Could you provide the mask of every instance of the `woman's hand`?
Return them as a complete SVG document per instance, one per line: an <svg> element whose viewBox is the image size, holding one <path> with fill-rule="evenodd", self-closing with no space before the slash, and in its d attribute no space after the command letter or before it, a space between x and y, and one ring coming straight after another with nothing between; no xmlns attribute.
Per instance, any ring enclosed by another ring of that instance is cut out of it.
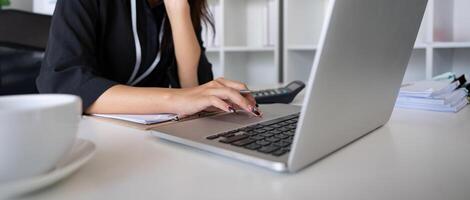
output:
<svg viewBox="0 0 470 200"><path fill-rule="evenodd" d="M261 116L255 100L251 94L246 94L244 95L240 94L240 90L246 90L248 89L245 84L239 82L227 80L222 78L220 78L203 85L193 88L187 89L183 89L176 91L171 95L170 100L174 111L178 116L183 117L194 114L212 107L214 107L227 112L235 112L235 109L241 109L251 113L256 116Z"/></svg>

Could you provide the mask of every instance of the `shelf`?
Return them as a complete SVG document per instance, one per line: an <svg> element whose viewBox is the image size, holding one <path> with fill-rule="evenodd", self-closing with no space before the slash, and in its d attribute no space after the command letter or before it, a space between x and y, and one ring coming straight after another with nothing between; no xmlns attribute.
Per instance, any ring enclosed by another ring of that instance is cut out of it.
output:
<svg viewBox="0 0 470 200"><path fill-rule="evenodd" d="M226 47L225 46L224 51L233 52L256 52L271 51L275 51L275 47L250 47L236 46L232 46L230 47Z"/></svg>
<svg viewBox="0 0 470 200"><path fill-rule="evenodd" d="M419 43L415 44L414 49L426 49L429 45L423 43L417 44Z"/></svg>
<svg viewBox="0 0 470 200"><path fill-rule="evenodd" d="M431 45L435 48L470 48L470 42L435 42Z"/></svg>
<svg viewBox="0 0 470 200"><path fill-rule="evenodd" d="M219 52L222 50L220 48L214 47L207 47L206 50L206 52L211 53Z"/></svg>
<svg viewBox="0 0 470 200"><path fill-rule="evenodd" d="M312 51L317 50L317 45L292 45L287 47L287 50L296 51Z"/></svg>

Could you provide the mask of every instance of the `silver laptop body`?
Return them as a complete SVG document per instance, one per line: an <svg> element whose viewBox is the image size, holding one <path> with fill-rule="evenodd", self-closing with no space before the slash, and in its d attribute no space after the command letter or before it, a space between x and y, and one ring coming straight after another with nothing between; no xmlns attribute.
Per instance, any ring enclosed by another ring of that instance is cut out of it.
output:
<svg viewBox="0 0 470 200"><path fill-rule="evenodd" d="M278 104L261 106L264 116L260 118L254 117L250 114L242 112L236 114L226 113L214 116L168 124L152 129L152 135L161 138L225 156L230 157L281 172L295 172L384 125L389 119L410 58L428 0L330 0L328 10L315 59L306 90L304 102L302 107ZM280 156L276 156L220 142L223 138L210 140L206 137L291 115L301 112L289 152Z"/></svg>

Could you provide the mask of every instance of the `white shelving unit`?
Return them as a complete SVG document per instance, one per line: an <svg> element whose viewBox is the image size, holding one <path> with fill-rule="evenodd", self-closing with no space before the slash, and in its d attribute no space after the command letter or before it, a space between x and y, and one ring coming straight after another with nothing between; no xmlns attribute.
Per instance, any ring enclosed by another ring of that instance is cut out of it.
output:
<svg viewBox="0 0 470 200"><path fill-rule="evenodd" d="M283 82L289 82L295 80L307 81L312 65L329 0L283 0L283 16L279 16L280 0L208 0L209 6L213 11L216 28L216 35L211 37L210 41L205 41L207 57L213 65L215 77L224 77L245 82L250 85L272 85L279 82L279 73L281 66L283 70ZM428 6L405 77L405 82L430 78L438 74L449 71L470 76L470 0L429 0ZM33 10L44 13L51 12L55 0L34 0ZM284 22L283 38L279 38L279 31L280 19ZM283 63L279 63L281 51L283 56ZM283 50L280 49L280 41L283 41Z"/></svg>
<svg viewBox="0 0 470 200"><path fill-rule="evenodd" d="M428 79L438 74L450 71L470 77L470 0L429 0L428 6L415 46L405 77L404 82L408 82L417 80ZM315 54L319 36L324 20L326 7L329 0L284 0L284 48L283 53L284 57L283 70L284 82L295 80L307 81ZM306 24L312 24L307 27Z"/></svg>
<svg viewBox="0 0 470 200"><path fill-rule="evenodd" d="M279 47L279 0L209 0L209 8L220 8L217 10L213 11L216 28L216 33L215 42L206 43L208 60L212 63L215 77L224 77L245 82L250 85L270 85L278 83L279 69L280 64L279 59L280 52ZM270 23L268 17L270 13L275 19L275 23ZM272 33L268 37L268 32ZM269 3L271 7L268 9Z"/></svg>
<svg viewBox="0 0 470 200"><path fill-rule="evenodd" d="M213 65L213 69L215 77L224 77L245 82L251 85L270 85L278 83L279 71L280 64L279 59L280 52L279 47L279 12L280 0L208 0L208 4L212 11L215 22L216 33L215 37L210 30L204 30L203 34L208 34L209 41L205 41L206 50L206 54L209 60ZM33 11L46 14L52 14L56 0L34 0Z"/></svg>

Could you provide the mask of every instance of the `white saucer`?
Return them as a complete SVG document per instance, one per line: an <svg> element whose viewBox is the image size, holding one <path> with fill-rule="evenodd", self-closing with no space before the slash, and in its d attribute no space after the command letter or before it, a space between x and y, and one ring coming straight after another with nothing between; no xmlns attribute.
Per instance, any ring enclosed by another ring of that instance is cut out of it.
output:
<svg viewBox="0 0 470 200"><path fill-rule="evenodd" d="M45 174L40 175L26 179L11 182L4 184L0 184L0 199L8 197L11 197L30 192L43 188L52 184L68 176L77 170L88 161L92 158L96 150L95 144L90 141L81 139L77 139L70 153L63 159L59 162L56 168Z"/></svg>

